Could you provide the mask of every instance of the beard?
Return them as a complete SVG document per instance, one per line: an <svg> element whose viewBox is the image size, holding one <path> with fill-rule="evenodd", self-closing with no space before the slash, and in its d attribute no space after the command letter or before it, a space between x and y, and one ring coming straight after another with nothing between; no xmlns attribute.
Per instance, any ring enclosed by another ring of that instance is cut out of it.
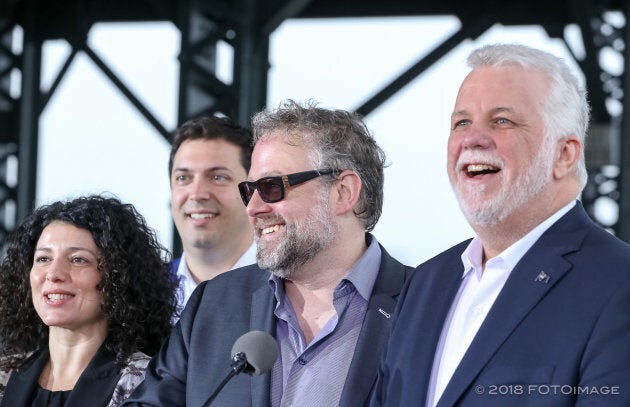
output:
<svg viewBox="0 0 630 407"><path fill-rule="evenodd" d="M280 278L289 279L296 274L300 268L330 246L338 234L339 226L329 209L328 200L328 189L324 188L314 203L311 210L304 219L294 222L285 222L281 216L264 219L266 224L271 220L278 223L283 222L285 226L284 235L273 242L261 241L256 234L257 253L256 257L259 268L269 271Z"/></svg>
<svg viewBox="0 0 630 407"><path fill-rule="evenodd" d="M518 178L512 183L508 183L503 179L500 189L494 197L488 199L486 195L486 186L457 185L455 181L451 183L463 214L471 225L487 227L495 226L503 221L517 209L536 197L552 179L552 172L553 160L555 152L553 148L553 139L549 136L545 136L535 157L523 176ZM460 168L463 162L484 162L504 169L503 162L490 154L479 152L474 152L469 154L460 156L456 168Z"/></svg>

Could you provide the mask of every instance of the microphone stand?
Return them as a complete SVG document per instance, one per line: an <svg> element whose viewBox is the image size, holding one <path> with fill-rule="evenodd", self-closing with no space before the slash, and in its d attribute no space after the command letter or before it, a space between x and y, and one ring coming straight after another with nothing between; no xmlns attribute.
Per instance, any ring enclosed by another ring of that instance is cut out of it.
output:
<svg viewBox="0 0 630 407"><path fill-rule="evenodd" d="M203 405L203 407L208 407L218 394L231 378L238 374L242 372L247 368L248 364L247 359L245 353L241 352L238 352L233 356L232 361L231 370L227 376L223 380L216 389L210 396Z"/></svg>

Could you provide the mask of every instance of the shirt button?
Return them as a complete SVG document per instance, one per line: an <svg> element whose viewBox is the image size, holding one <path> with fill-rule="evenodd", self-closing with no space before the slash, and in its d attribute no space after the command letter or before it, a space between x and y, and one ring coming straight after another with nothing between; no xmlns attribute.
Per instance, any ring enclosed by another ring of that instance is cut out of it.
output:
<svg viewBox="0 0 630 407"><path fill-rule="evenodd" d="M301 357L298 359L298 363L301 365L305 365L307 364L307 360L305 358Z"/></svg>

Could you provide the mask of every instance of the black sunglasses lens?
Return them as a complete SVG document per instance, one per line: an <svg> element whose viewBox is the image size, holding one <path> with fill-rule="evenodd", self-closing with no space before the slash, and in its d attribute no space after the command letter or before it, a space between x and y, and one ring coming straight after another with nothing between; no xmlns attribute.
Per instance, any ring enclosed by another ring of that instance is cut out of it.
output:
<svg viewBox="0 0 630 407"><path fill-rule="evenodd" d="M273 203L282 200L284 196L284 187L282 179L279 177L262 178L255 182L251 182L245 181L238 184L239 191L244 204L247 206L253 195L256 190L257 189L262 200L267 203Z"/></svg>
<svg viewBox="0 0 630 407"><path fill-rule="evenodd" d="M242 182L238 184L238 188L242 199L245 205L246 206L247 206L254 192L256 187L254 182Z"/></svg>
<svg viewBox="0 0 630 407"><path fill-rule="evenodd" d="M283 180L279 177L275 177L271 178L266 178L262 179L257 182L257 188L259 192L261 198L264 202L271 203L277 202L283 199L284 195Z"/></svg>

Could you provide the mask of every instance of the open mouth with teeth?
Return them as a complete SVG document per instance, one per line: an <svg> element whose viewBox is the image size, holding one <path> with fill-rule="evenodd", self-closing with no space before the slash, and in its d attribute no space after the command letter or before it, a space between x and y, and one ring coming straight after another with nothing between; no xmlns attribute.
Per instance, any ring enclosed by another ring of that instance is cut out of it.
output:
<svg viewBox="0 0 630 407"><path fill-rule="evenodd" d="M216 215L209 213L192 213L188 215L191 218L197 220L205 219L209 219L215 217Z"/></svg>
<svg viewBox="0 0 630 407"><path fill-rule="evenodd" d="M268 234L277 232L280 228L280 225L276 225L278 224L271 226L263 228L261 231L261 235L266 235Z"/></svg>
<svg viewBox="0 0 630 407"><path fill-rule="evenodd" d="M485 164L470 164L465 167L466 174L470 177L474 177L482 175L491 174L496 173L500 171L500 169L491 165Z"/></svg>
<svg viewBox="0 0 630 407"><path fill-rule="evenodd" d="M56 302L57 301L62 301L67 300L73 297L74 296L69 294L53 293L49 293L51 294L47 294L46 298L50 301Z"/></svg>

